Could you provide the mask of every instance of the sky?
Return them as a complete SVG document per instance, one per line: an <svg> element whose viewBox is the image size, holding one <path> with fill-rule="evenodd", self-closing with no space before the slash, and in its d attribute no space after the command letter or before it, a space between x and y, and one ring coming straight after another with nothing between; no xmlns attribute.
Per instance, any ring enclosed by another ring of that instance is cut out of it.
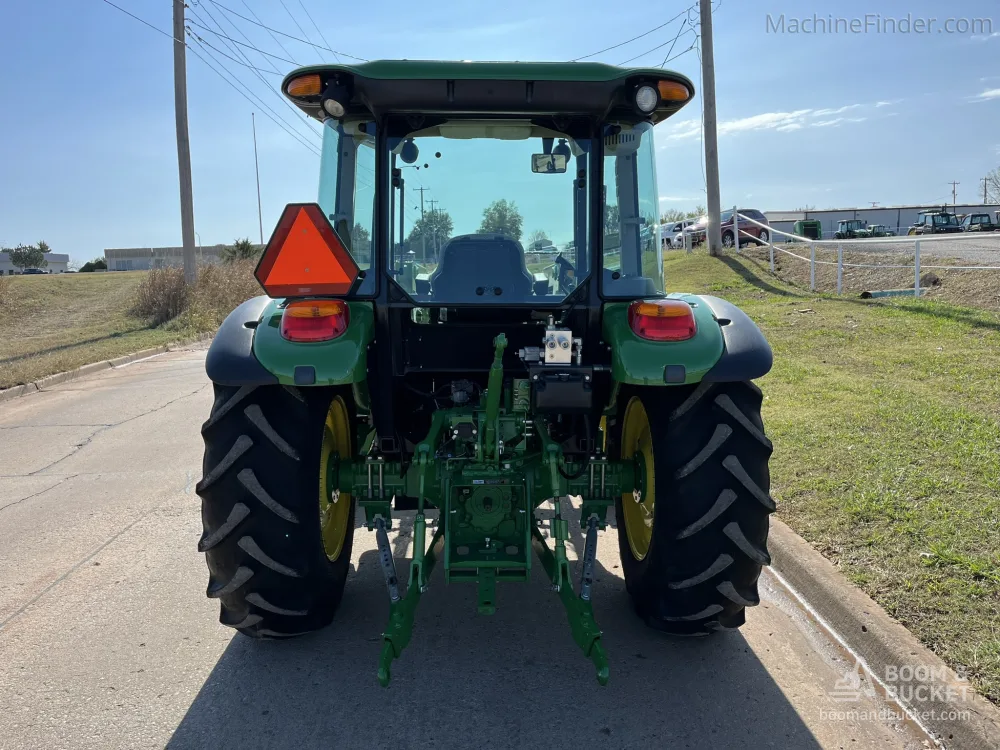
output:
<svg viewBox="0 0 1000 750"><path fill-rule="evenodd" d="M960 204L982 197L981 177L1000 163L1000 10L995 0L961 2L824 0L715 0L714 31L722 202L766 211L950 201L954 179ZM181 233L173 95L172 41L101 0L35 0L6 7L0 46L0 246L44 240L79 263L100 255L109 247L177 246ZM230 14L225 7L285 33L367 59L569 60L611 48L586 59L618 64L661 66L684 73L701 89L701 73L689 0L610 4L589 0L507 0L502 3L443 0L342 3L313 0L189 0L189 18L277 56L302 64L333 60L330 53L278 36ZM196 228L200 244L227 243L238 237L259 238L251 111L256 117L264 237L268 236L286 202L316 200L319 136L273 93L293 64L243 48L265 81L192 38L188 61L188 98ZM699 96L656 130L660 208L686 210L705 204ZM172 25L170 0L115 0L116 4L168 34ZM219 67L220 63L274 111L248 101L194 53ZM220 38L192 25L203 41L236 58ZM269 119L279 114L299 140Z"/></svg>

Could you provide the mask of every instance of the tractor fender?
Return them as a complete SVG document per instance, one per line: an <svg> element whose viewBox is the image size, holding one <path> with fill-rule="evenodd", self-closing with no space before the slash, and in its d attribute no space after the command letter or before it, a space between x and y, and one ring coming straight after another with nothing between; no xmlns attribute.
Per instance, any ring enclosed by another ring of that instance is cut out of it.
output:
<svg viewBox="0 0 1000 750"><path fill-rule="evenodd" d="M374 341L374 308L370 301L348 301L348 329L341 335L328 341L304 343L288 341L279 334L283 300L270 300L261 313L260 321L254 332L252 351L257 362L282 385L305 386L356 385L367 380L367 357L369 345Z"/></svg>
<svg viewBox="0 0 1000 750"><path fill-rule="evenodd" d="M226 317L214 337L206 358L206 371L209 378L215 383L232 386L277 384L279 380L258 361L253 352L254 329L264 311L272 300L262 295L243 302Z"/></svg>
<svg viewBox="0 0 1000 750"><path fill-rule="evenodd" d="M770 345L756 324L740 309L726 300L712 296L699 295L699 299L712 311L719 326L724 340L724 349L720 358L701 380L712 382L724 382L747 381L761 377L771 370L773 362L773 355Z"/></svg>

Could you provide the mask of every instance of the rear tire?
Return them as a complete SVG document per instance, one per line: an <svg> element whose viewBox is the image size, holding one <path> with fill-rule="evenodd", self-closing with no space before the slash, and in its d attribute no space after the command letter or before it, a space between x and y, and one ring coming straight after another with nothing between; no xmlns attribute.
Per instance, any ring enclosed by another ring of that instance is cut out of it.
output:
<svg viewBox="0 0 1000 750"><path fill-rule="evenodd" d="M695 387L633 387L621 389L617 422L611 429L612 455L623 456L623 428L629 403L636 398L645 410L655 478L652 528L643 554L637 555L627 526L624 503L637 503L631 493L617 498L616 507L620 553L626 586L637 612L651 627L680 635L701 635L740 627L745 621L745 607L759 604L757 582L762 566L771 563L766 546L770 515L776 507L769 495L769 459L773 447L764 434L760 413L761 391L751 382L731 383L702 383ZM634 429L624 434L628 440Z"/></svg>
<svg viewBox="0 0 1000 750"><path fill-rule="evenodd" d="M722 236L722 244L724 248L729 249L734 248L734 236L732 232L725 232Z"/></svg>
<svg viewBox="0 0 1000 750"><path fill-rule="evenodd" d="M284 386L232 387L215 384L215 400L210 418L202 427L205 449L202 479L196 489L201 498L204 533L198 546L205 553L210 575L207 596L221 600L220 622L254 638L295 636L329 625L340 603L349 569L354 527L354 504L350 505L343 547L332 562L325 553L320 524L320 456L327 413L333 399L342 394L347 405L354 403L349 394L326 388L298 389Z"/></svg>

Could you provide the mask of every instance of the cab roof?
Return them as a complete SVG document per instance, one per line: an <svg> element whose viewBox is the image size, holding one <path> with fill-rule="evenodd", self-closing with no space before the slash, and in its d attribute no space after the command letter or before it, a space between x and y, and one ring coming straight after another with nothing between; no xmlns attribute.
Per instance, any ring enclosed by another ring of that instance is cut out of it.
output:
<svg viewBox="0 0 1000 750"><path fill-rule="evenodd" d="M282 82L282 92L307 115L323 120L319 96L296 96L288 94L288 83L303 76L319 74L323 88L336 81L346 85L351 94L346 116L376 116L387 113L587 115L611 119L660 122L682 108L694 94L694 85L688 78L678 73L657 68L625 68L594 62L489 62L410 60L379 60L349 65L337 64L309 66L292 71ZM690 94L685 101L660 101L655 111L646 116L633 107L635 89L644 83L656 86L658 81L670 81L684 85Z"/></svg>

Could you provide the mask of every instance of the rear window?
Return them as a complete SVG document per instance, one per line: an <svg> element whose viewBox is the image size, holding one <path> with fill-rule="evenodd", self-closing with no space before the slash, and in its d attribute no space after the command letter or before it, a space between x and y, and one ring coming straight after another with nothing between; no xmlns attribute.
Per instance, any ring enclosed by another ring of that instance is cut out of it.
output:
<svg viewBox="0 0 1000 750"><path fill-rule="evenodd" d="M745 216L762 222L766 220L766 217L758 210L753 209L749 209L743 212Z"/></svg>

